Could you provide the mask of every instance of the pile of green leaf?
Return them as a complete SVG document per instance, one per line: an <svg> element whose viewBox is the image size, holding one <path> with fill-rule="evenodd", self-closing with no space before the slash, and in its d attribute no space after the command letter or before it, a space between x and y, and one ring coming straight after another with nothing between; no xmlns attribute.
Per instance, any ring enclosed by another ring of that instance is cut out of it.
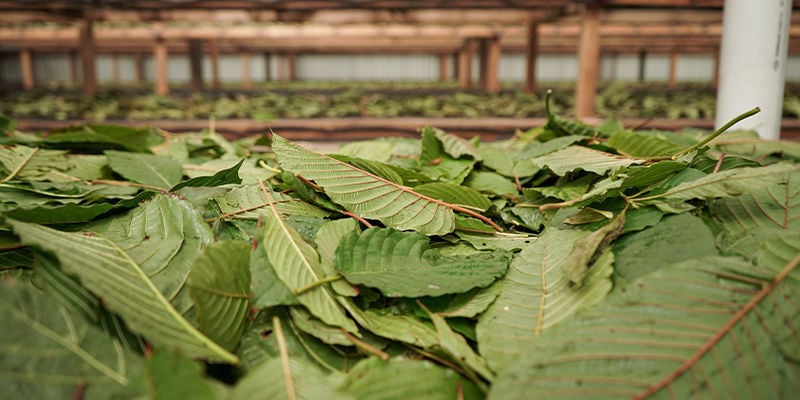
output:
<svg viewBox="0 0 800 400"><path fill-rule="evenodd" d="M647 397L788 398L800 391L800 144L761 141L751 132L726 133L706 146L703 132L630 131L612 121L594 128L551 115L546 125L498 142L466 141L434 128L423 128L419 140L391 138L347 144L335 154L321 154L276 135L232 142L210 132L177 136L155 130L93 125L69 128L44 137L14 131L10 121L3 121L0 154L0 321L0 382L6 395L13 398L306 399L404 399L643 398Z"/></svg>

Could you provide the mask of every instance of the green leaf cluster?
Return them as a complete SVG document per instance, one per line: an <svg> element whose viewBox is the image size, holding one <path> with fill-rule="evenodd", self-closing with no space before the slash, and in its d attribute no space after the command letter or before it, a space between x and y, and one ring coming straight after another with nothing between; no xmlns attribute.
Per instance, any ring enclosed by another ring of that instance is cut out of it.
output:
<svg viewBox="0 0 800 400"><path fill-rule="evenodd" d="M11 122L0 157L0 374L5 393L14 398L169 398L234 399L260 397L283 399L456 399L712 397L790 397L800 389L800 271L800 169L797 143L757 141L750 133L725 133L710 142L694 133L631 131L612 121L596 127L549 114L547 124L500 142L467 140L427 126L417 139L387 138L348 144L332 155L303 147L279 135L232 141L208 132L181 135L109 126L77 126L46 137L15 132Z"/></svg>

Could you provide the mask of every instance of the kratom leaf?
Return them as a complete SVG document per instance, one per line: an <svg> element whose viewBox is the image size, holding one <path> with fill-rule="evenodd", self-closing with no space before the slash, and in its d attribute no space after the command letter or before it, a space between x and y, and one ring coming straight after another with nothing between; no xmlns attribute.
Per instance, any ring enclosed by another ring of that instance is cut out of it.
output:
<svg viewBox="0 0 800 400"><path fill-rule="evenodd" d="M531 160L566 148L569 146L586 139L586 137L577 135L571 135L569 136L559 137L546 141L546 142L532 141L526 145L516 158L518 160Z"/></svg>
<svg viewBox="0 0 800 400"><path fill-rule="evenodd" d="M472 288L486 286L505 273L509 259L506 253L499 251L488 253L478 253L461 257L441 255L437 250L431 248L429 239L421 233L403 232L388 228L371 228L361 233L353 232L344 238L337 249L335 259L335 267L350 282L377 288L386 296L397 297L436 296L443 294L463 292Z"/></svg>
<svg viewBox="0 0 800 400"><path fill-rule="evenodd" d="M353 219L343 219L325 222L320 228L316 236L315 242L320 258L322 268L326 276L333 276L337 274L335 267L334 257L337 248L344 237L351 232L357 229L357 222ZM340 280L331 283L331 286L338 294L346 296L356 296L359 292L344 280Z"/></svg>
<svg viewBox="0 0 800 400"><path fill-rule="evenodd" d="M625 130L621 130L616 132L610 136L607 145L614 148L619 152L628 156L635 157L654 157L672 155L681 152L685 146L670 141L666 138L659 135L658 132L642 133Z"/></svg>
<svg viewBox="0 0 800 400"><path fill-rule="evenodd" d="M195 261L188 282L190 293L196 307L198 324L201 332L227 350L234 352L246 327L249 308L250 285L249 266L250 245L246 242L236 241L219 241L205 248Z"/></svg>
<svg viewBox="0 0 800 400"><path fill-rule="evenodd" d="M443 151L445 152L455 159L458 159L465 155L469 156L478 161L481 161L477 151L473 145L467 141L457 136L448 133L440 129L428 126L421 129L421 133L423 136L432 134L441 143Z"/></svg>
<svg viewBox="0 0 800 400"><path fill-rule="evenodd" d="M150 148L162 142L164 138L152 128L135 128L120 126L87 124L65 128L54 131L40 141L49 147L68 148L74 148L84 150L93 150L99 152L106 149L126 150L133 152L148 153Z"/></svg>
<svg viewBox="0 0 800 400"><path fill-rule="evenodd" d="M484 212L493 204L487 197L472 189L462 186L449 183L438 182L419 185L414 187L414 191L423 195L452 204L479 211Z"/></svg>
<svg viewBox="0 0 800 400"><path fill-rule="evenodd" d="M440 315L429 313L430 318L433 323L436 330L440 348L446 354L465 370L473 371L489 381L494 378L494 374L488 367L485 360L474 351L467 342L465 338L452 330L444 318Z"/></svg>
<svg viewBox="0 0 800 400"><path fill-rule="evenodd" d="M180 253L183 247L189 248L188 254L194 254L193 245L203 242L188 237L184 243L182 229L172 230L171 224L148 223L144 217L147 213L136 213L125 228L135 232L127 241L113 241L109 238L120 234L112 229L104 234L87 232L62 232L36 225L15 221L8 221L24 242L55 253L64 271L79 277L82 284L102 299L109 309L123 317L132 331L143 335L155 345L178 349L188 356L235 363L237 358L218 346L193 327L170 302L183 289L188 270L187 252ZM148 237L145 232L157 232L167 233L171 241L159 240L158 236ZM176 204L154 202L164 212L175 209ZM69 252L57 250L69 247Z"/></svg>
<svg viewBox="0 0 800 400"><path fill-rule="evenodd" d="M609 251L600 257L589 271L582 286L577 288L570 285L564 274L565 263L569 258L575 243L586 237L588 233L577 231L549 228L532 244L522 250L513 260L505 277L498 283L500 294L488 310L479 316L477 330L480 353L486 358L493 370L501 371L528 356L530 347L537 342L542 334L573 315L577 311L602 301L611 288L611 279L613 255Z"/></svg>
<svg viewBox="0 0 800 400"><path fill-rule="evenodd" d="M12 180L27 180L31 181L40 180L49 180L51 170L65 170L72 166L66 156L64 151L42 149L33 147L21 146L4 146L0 148L0 164L3 168L0 171L0 184Z"/></svg>
<svg viewBox="0 0 800 400"><path fill-rule="evenodd" d="M796 165L785 163L779 163L768 166L753 168L740 168L724 171L714 174L710 174L698 179L683 183L669 189L663 193L634 200L640 202L661 198L682 200L697 199L704 199L708 200L716 198L734 196L749 192L751 190L786 180L788 174L792 173L798 169Z"/></svg>
<svg viewBox="0 0 800 400"><path fill-rule="evenodd" d="M416 318L406 315L396 315L389 313L382 313L372 310L361 310L349 299L345 298L340 300L343 305L358 323L358 324L376 335L406 343L423 348L428 348L436 344L438 341L435 331L428 325Z"/></svg>
<svg viewBox="0 0 800 400"><path fill-rule="evenodd" d="M230 168L221 170L210 176L199 176L182 182L174 186L170 191L174 192L185 187L193 187L216 186L231 184L238 184L242 182L242 180L239 176L239 170L245 159L241 159L237 164Z"/></svg>
<svg viewBox="0 0 800 400"><path fill-rule="evenodd" d="M280 214L284 215L300 215L316 217L326 217L328 213L307 203L277 192L269 191L265 194L256 183L256 185L245 185L234 188L223 196L214 199L223 215L219 217L225 219L230 218L256 220L270 214L268 195Z"/></svg>
<svg viewBox="0 0 800 400"><path fill-rule="evenodd" d="M635 164L643 163L645 161L628 158L625 158L585 147L575 145L532 159L531 162L537 166L549 168L552 172L559 176L563 176L570 172L580 169L602 175L609 171Z"/></svg>
<svg viewBox="0 0 800 400"><path fill-rule="evenodd" d="M400 229L415 229L427 234L445 234L451 232L455 226L453 211L457 207L419 194L408 188L379 177L327 156L300 147L274 134L273 147L283 168L313 181L322 187L330 198L343 206L349 211L370 219L377 219L392 227Z"/></svg>
<svg viewBox="0 0 800 400"><path fill-rule="evenodd" d="M374 141L364 141L347 143L339 148L336 152L338 154L345 155L351 157L380 162L388 162L392 156L392 152L395 147L395 144L390 142L381 142L372 140Z"/></svg>
<svg viewBox="0 0 800 400"><path fill-rule="evenodd" d="M286 286L290 290L297 294L299 302L307 307L312 314L328 324L341 327L351 332L357 332L357 327L347 316L336 300L337 296L327 284L321 284L322 280L326 278L320 262L319 256L312 246L304 241L300 235L283 220L275 204L268 197L270 213L263 221L263 238L258 246L263 247L269 261L276 275ZM303 293L297 292L304 289Z"/></svg>
<svg viewBox="0 0 800 400"><path fill-rule="evenodd" d="M114 151L106 151L105 153L108 158L110 168L115 172L125 178L133 182L156 187L167 190L178 184L183 176L182 167L177 161L169 157L149 154L138 154L126 152Z"/></svg>
<svg viewBox="0 0 800 400"><path fill-rule="evenodd" d="M186 359L179 355L163 351L154 351L146 361L145 366L146 385L150 394L153 398L168 399L186 398L202 400L214 400L218 398L212 386L211 382L203 378L203 366L193 361Z"/></svg>
<svg viewBox="0 0 800 400"><path fill-rule="evenodd" d="M0 284L0 317L4 323L0 333L0 382L5 397L22 399L47 398L70 398L78 386L84 385L90 389L86 394L88 398L111 398L113 393L121 390L141 366L141 358L134 352L128 351L106 334L80 317L76 317L46 293L42 292L23 282L2 280Z"/></svg>
<svg viewBox="0 0 800 400"><path fill-rule="evenodd" d="M493 194L495 195L518 196L518 191L516 185L511 181L496 173L480 171L473 171L467 178L464 183L464 185L480 192Z"/></svg>
<svg viewBox="0 0 800 400"><path fill-rule="evenodd" d="M638 279L617 291L600 305L580 314L541 336L513 366L500 373L492 388L490 398L497 399L589 397L619 398L648 398L652 396L750 398L775 398L790 397L800 389L797 346L800 323L800 309L795 301L783 301L800 295L796 270L800 257L796 257L777 271L757 268L737 258L707 257L665 267Z"/></svg>
<svg viewBox="0 0 800 400"><path fill-rule="evenodd" d="M318 339L327 344L345 346L353 346L353 342L344 334L341 328L325 324L302 308L294 307L289 309L293 325L299 330Z"/></svg>
<svg viewBox="0 0 800 400"><path fill-rule="evenodd" d="M433 129L422 130L422 140L420 141L421 151L419 158L420 171L434 180L447 181L457 184L461 184L467 175L471 172L475 162L475 158L461 158L455 157L449 154ZM455 149L455 153L460 153L462 149Z"/></svg>
<svg viewBox="0 0 800 400"><path fill-rule="evenodd" d="M483 397L475 386L462 378L452 370L442 368L427 361L418 361L400 357L396 357L385 362L373 356L356 364L345 379L340 387L340 391L356 399L389 400L421 399L432 400L477 399Z"/></svg>

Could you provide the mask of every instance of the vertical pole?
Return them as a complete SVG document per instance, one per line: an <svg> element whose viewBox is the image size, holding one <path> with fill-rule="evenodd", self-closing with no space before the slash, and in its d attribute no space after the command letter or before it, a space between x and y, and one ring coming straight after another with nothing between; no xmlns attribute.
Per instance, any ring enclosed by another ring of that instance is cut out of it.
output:
<svg viewBox="0 0 800 400"><path fill-rule="evenodd" d="M153 53L155 68L155 94L165 96L169 94L168 69L168 51L165 39L159 35L156 40L154 47L154 55Z"/></svg>
<svg viewBox="0 0 800 400"><path fill-rule="evenodd" d="M78 54L76 51L70 50L68 54L69 62L69 68L70 78L72 82L77 83L79 80L79 67Z"/></svg>
<svg viewBox="0 0 800 400"><path fill-rule="evenodd" d="M583 24L579 47L579 68L576 89L575 114L577 118L582 118L593 117L595 113L594 103L596 94L600 55L599 36L599 29L601 13L601 8L596 5L587 5L583 12Z"/></svg>
<svg viewBox="0 0 800 400"><path fill-rule="evenodd" d="M221 86L220 82L219 71L219 50L217 41L213 39L208 42L209 48L209 52L211 67L211 85L213 90L219 90Z"/></svg>
<svg viewBox="0 0 800 400"><path fill-rule="evenodd" d="M536 61L538 53L538 44L539 40L538 29L538 24L536 20L531 17L528 22L527 29L527 34L525 52L525 83L524 90L529 93L536 91Z"/></svg>
<svg viewBox="0 0 800 400"><path fill-rule="evenodd" d="M140 52L136 52L134 55L134 62L135 78L136 82L140 82L144 81L145 77L144 59L144 55Z"/></svg>
<svg viewBox="0 0 800 400"><path fill-rule="evenodd" d="M80 30L80 51L82 66L83 80L82 93L85 95L93 95L97 90L97 84L95 64L95 45L93 31L93 23L91 13L87 10L84 14Z"/></svg>
<svg viewBox="0 0 800 400"><path fill-rule="evenodd" d="M638 59L638 79L641 83L645 80L646 74L646 61L647 55L646 51L643 50L639 52Z"/></svg>
<svg viewBox="0 0 800 400"><path fill-rule="evenodd" d="M483 79L483 90L489 93L496 93L500 91L499 72L499 64L501 56L501 44L499 35L485 40L485 56L486 64L482 66L481 72Z"/></svg>
<svg viewBox="0 0 800 400"><path fill-rule="evenodd" d="M459 89L463 90L470 89L472 78L472 60L474 56L475 43L470 39L465 39L464 43L458 54L458 59L457 76Z"/></svg>
<svg viewBox="0 0 800 400"><path fill-rule="evenodd" d="M267 81L268 82L272 80L272 58L270 54L271 53L264 53L265 75L265 81Z"/></svg>
<svg viewBox="0 0 800 400"><path fill-rule="evenodd" d="M242 88L247 90L252 89L251 72L251 56L248 51L244 51L241 53L242 73L242 83L241 81Z"/></svg>
<svg viewBox="0 0 800 400"><path fill-rule="evenodd" d="M717 93L716 117L715 124L718 128L735 116L756 106L761 107L761 113L737 123L736 129L755 129L762 138L776 139L780 137L782 109L792 0L761 0L756 2L747 0L726 0L724 4L723 19L723 31L720 55L719 87Z"/></svg>
<svg viewBox="0 0 800 400"><path fill-rule="evenodd" d="M447 81L450 77L450 58L448 54L442 53L438 55L439 77L439 81Z"/></svg>
<svg viewBox="0 0 800 400"><path fill-rule="evenodd" d="M289 53L286 57L288 73L288 81L295 81L297 78L297 53Z"/></svg>
<svg viewBox="0 0 800 400"><path fill-rule="evenodd" d="M610 64L609 78L607 78L611 81L616 81L618 73L618 53L612 53L610 56Z"/></svg>
<svg viewBox="0 0 800 400"><path fill-rule="evenodd" d="M674 50L670 55L669 75L668 78L668 88L675 88L677 85L677 67L679 54Z"/></svg>
<svg viewBox="0 0 800 400"><path fill-rule="evenodd" d="M34 88L35 84L35 77L32 57L31 50L27 48L22 48L19 53L20 61L20 65L22 76L23 88L26 90L30 90Z"/></svg>
<svg viewBox="0 0 800 400"><path fill-rule="evenodd" d="M719 47L715 52L713 56L713 69L712 73L711 84L712 88L717 89L719 88L720 66L721 56Z"/></svg>
<svg viewBox="0 0 800 400"><path fill-rule="evenodd" d="M112 83L117 84L120 82L120 72L119 55L115 53L111 55L111 71L112 75L111 79Z"/></svg>
<svg viewBox="0 0 800 400"><path fill-rule="evenodd" d="M203 90L203 44L201 40L195 39L190 39L188 42L190 77L190 86L192 90L199 91Z"/></svg>

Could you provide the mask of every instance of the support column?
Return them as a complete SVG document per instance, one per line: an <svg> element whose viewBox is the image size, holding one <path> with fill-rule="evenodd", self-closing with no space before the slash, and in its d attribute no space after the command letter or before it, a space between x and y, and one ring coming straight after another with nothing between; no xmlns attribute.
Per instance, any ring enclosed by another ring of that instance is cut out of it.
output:
<svg viewBox="0 0 800 400"><path fill-rule="evenodd" d="M208 43L211 68L211 87L215 90L219 90L221 86L219 75L219 50L217 41L212 39Z"/></svg>
<svg viewBox="0 0 800 400"><path fill-rule="evenodd" d="M439 81L446 81L450 79L450 58L448 54L442 53L438 55L439 77Z"/></svg>
<svg viewBox="0 0 800 400"><path fill-rule="evenodd" d="M159 36L156 40L154 48L154 55L153 53L155 68L155 93L158 95L163 95L165 96L169 94L168 69L168 51L165 39Z"/></svg>
<svg viewBox="0 0 800 400"><path fill-rule="evenodd" d="M673 51L670 55L669 73L668 80L668 88L675 88L677 85L677 67L679 55L677 51Z"/></svg>
<svg viewBox="0 0 800 400"><path fill-rule="evenodd" d="M242 83L241 81L242 88L247 90L252 89L251 72L251 55L248 51L241 52L242 74Z"/></svg>
<svg viewBox="0 0 800 400"><path fill-rule="evenodd" d="M481 90L490 93L496 93L500 90L499 79L499 64L501 53L500 40L499 36L481 40L480 69L480 84Z"/></svg>
<svg viewBox="0 0 800 400"><path fill-rule="evenodd" d="M143 82L145 78L144 55L140 52L136 52L134 55L134 68L135 78L136 82Z"/></svg>
<svg viewBox="0 0 800 400"><path fill-rule="evenodd" d="M265 81L268 82L272 80L272 74L273 76L271 62L272 64L272 57L270 53L264 53L265 75Z"/></svg>
<svg viewBox="0 0 800 400"><path fill-rule="evenodd" d="M297 53L288 53L287 56L288 80L291 81L295 81L297 77Z"/></svg>
<svg viewBox="0 0 800 400"><path fill-rule="evenodd" d="M646 51L640 51L638 57L638 79L641 83L645 80L646 74L646 61L647 55Z"/></svg>
<svg viewBox="0 0 800 400"><path fill-rule="evenodd" d="M111 55L111 75L112 73L111 79L112 83L117 84L120 82L120 72L119 55L115 53Z"/></svg>
<svg viewBox="0 0 800 400"><path fill-rule="evenodd" d="M78 51L71 51L68 54L69 62L69 66L70 78L73 83L79 82L79 69L80 71Z"/></svg>
<svg viewBox="0 0 800 400"><path fill-rule="evenodd" d="M91 13L87 11L84 14L80 30L80 50L83 80L82 91L83 95L93 95L97 90L97 84L95 62L95 45L93 31L93 23Z"/></svg>
<svg viewBox="0 0 800 400"><path fill-rule="evenodd" d="M203 90L204 83L203 80L203 44L201 40L197 39L190 39L188 42L188 49L190 73L190 86L192 90L199 91Z"/></svg>
<svg viewBox="0 0 800 400"><path fill-rule="evenodd" d="M575 115L578 118L585 118L594 117L595 113L595 109L594 104L596 95L600 56L599 35L599 30L601 14L601 8L596 5L587 5L583 12L583 24L579 47L579 68L576 88Z"/></svg>
<svg viewBox="0 0 800 400"><path fill-rule="evenodd" d="M472 79L472 62L474 55L476 46L474 41L470 39L465 39L464 43L458 54L457 78L459 90L465 90L470 88Z"/></svg>
<svg viewBox="0 0 800 400"><path fill-rule="evenodd" d="M735 116L756 106L761 107L761 112L738 123L733 129L755 129L761 138L776 139L780 138L782 110L788 48L788 41L792 11L792 1L782 0L761 0L756 2L745 0L726 0L724 4L723 19L723 32L721 45L719 73L719 88L717 95L715 126L720 127Z"/></svg>
<svg viewBox="0 0 800 400"><path fill-rule="evenodd" d="M527 25L527 34L525 52L525 79L524 90L529 93L536 92L536 61L538 53L539 36L538 33L538 23L535 19L530 18Z"/></svg>
<svg viewBox="0 0 800 400"><path fill-rule="evenodd" d="M712 73L711 84L712 88L716 89L719 87L720 65L721 54L720 56L721 49L717 49L713 56L713 69Z"/></svg>
<svg viewBox="0 0 800 400"><path fill-rule="evenodd" d="M23 87L26 90L30 90L34 88L35 84L35 76L32 57L32 53L30 49L26 48L22 48L19 53Z"/></svg>

